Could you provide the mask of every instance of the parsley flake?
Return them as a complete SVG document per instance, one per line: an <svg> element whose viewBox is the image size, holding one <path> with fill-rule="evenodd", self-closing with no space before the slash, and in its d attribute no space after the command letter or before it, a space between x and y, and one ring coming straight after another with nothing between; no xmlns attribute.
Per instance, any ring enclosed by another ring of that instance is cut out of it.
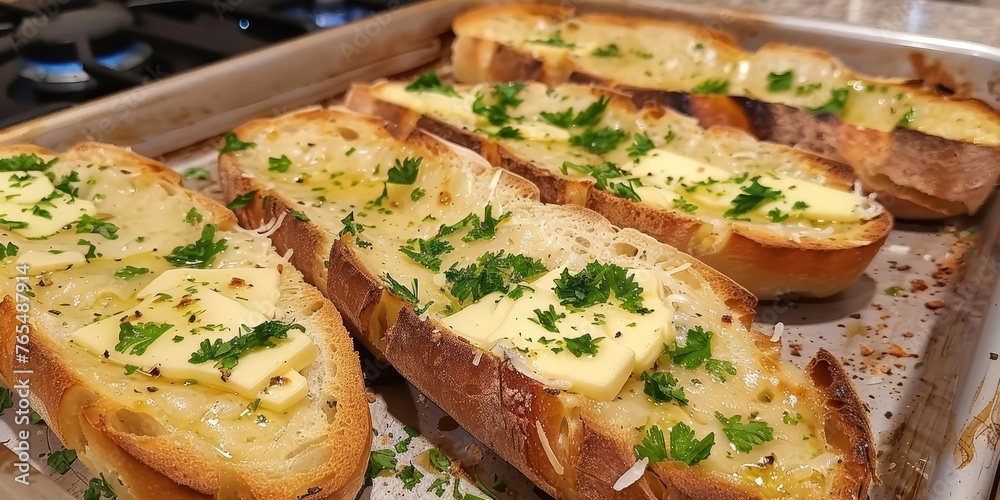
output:
<svg viewBox="0 0 1000 500"><path fill-rule="evenodd" d="M527 43L552 46L557 47L571 48L575 48L577 46L575 44L566 42L562 39L560 31L556 31L550 38L544 40L538 39L532 40L528 40Z"/></svg>
<svg viewBox="0 0 1000 500"><path fill-rule="evenodd" d="M621 52L618 46L613 43L608 44L608 45L594 49L591 53L592 56L597 57L605 58L616 57L621 57Z"/></svg>
<svg viewBox="0 0 1000 500"><path fill-rule="evenodd" d="M453 87L444 85L435 72L429 71L420 75L416 80L403 89L407 92L432 92L451 97L460 97Z"/></svg>
<svg viewBox="0 0 1000 500"><path fill-rule="evenodd" d="M726 218L734 219L749 212L760 204L767 200L779 200L782 196L781 191L770 188L759 183L760 176L756 176L751 179L751 185L741 187L742 193L736 196L731 202L732 207L723 214Z"/></svg>
<svg viewBox="0 0 1000 500"><path fill-rule="evenodd" d="M112 223L99 220L88 215L84 214L76 223L76 234L89 233L98 234L110 240L114 240L118 238L117 233L119 227Z"/></svg>
<svg viewBox="0 0 1000 500"><path fill-rule="evenodd" d="M710 79L702 82L692 88L691 93L694 94L727 94L729 91L729 81L720 79Z"/></svg>
<svg viewBox="0 0 1000 500"><path fill-rule="evenodd" d="M769 73L767 76L767 90L773 92L787 91L791 89L794 76L792 70L788 70L782 73Z"/></svg>
<svg viewBox="0 0 1000 500"><path fill-rule="evenodd" d="M843 115L845 105L849 95L849 90L845 87L832 90L830 99L826 103L814 108L806 108L811 112L819 115L826 114L830 114L838 117Z"/></svg>
<svg viewBox="0 0 1000 500"><path fill-rule="evenodd" d="M589 333L575 338L564 338L563 343L568 351L576 357L581 357L585 355L592 356L596 356L598 352L598 343L602 341L605 337L593 338Z"/></svg>
<svg viewBox="0 0 1000 500"><path fill-rule="evenodd" d="M388 170L388 183L409 185L415 182L419 173L419 167L424 157L412 158L408 157L401 161L398 159L395 160L395 165Z"/></svg>
<svg viewBox="0 0 1000 500"><path fill-rule="evenodd" d="M701 326L697 326L693 329L688 329L686 341L684 345L680 345L675 341L674 346L671 350L665 347L665 353L669 355L675 364L691 370L697 369L703 362L711 357L711 344L712 332L703 330Z"/></svg>
<svg viewBox="0 0 1000 500"><path fill-rule="evenodd" d="M653 143L645 133L636 133L633 137L633 143L627 150L629 158L630 156L633 160L637 160L641 157L644 156L655 147Z"/></svg>
<svg viewBox="0 0 1000 500"><path fill-rule="evenodd" d="M77 457L77 453L71 449L63 448L51 453L47 459L47 465L62 475L69 471L73 463Z"/></svg>
<svg viewBox="0 0 1000 500"><path fill-rule="evenodd" d="M531 321L541 326L547 331L555 333L560 333L555 323L560 319L566 318L566 313L556 313L554 306L550 304L548 310L544 311L540 309L536 309L533 311L536 316L535 318L527 318Z"/></svg>
<svg viewBox="0 0 1000 500"><path fill-rule="evenodd" d="M203 227L201 237L193 243L183 246L175 247L170 254L164 258L176 267L206 268L210 266L218 254L226 250L228 246L225 238L213 241L218 227L212 223Z"/></svg>
<svg viewBox="0 0 1000 500"><path fill-rule="evenodd" d="M114 276L119 279L128 280L136 276L146 274L150 272L149 268L142 267L138 267L127 265L125 267L115 272Z"/></svg>
<svg viewBox="0 0 1000 500"><path fill-rule="evenodd" d="M256 195L259 190L252 190L252 191L236 196L233 200L226 205L227 209L233 210L245 207L245 206L249 205Z"/></svg>
<svg viewBox="0 0 1000 500"><path fill-rule="evenodd" d="M191 354L188 362L192 364L199 364L211 361L216 361L214 366L224 373L224 379L233 368L239 364L239 358L255 348L271 348L277 346L271 339L286 339L289 331L294 330L305 332L305 327L295 323L286 324L276 320L268 320L252 328L246 325L241 325L240 330L236 336L224 342L220 337L213 341L206 339L199 344L199 349Z"/></svg>
<svg viewBox="0 0 1000 500"><path fill-rule="evenodd" d="M640 380L644 382L644 393L657 403L664 403L674 400L683 405L688 404L688 399L684 393L683 388L677 386L678 381L669 373L665 372L654 372L651 376L648 372L643 371L640 376Z"/></svg>
<svg viewBox="0 0 1000 500"><path fill-rule="evenodd" d="M268 160L269 165L268 170L283 173L288 171L292 163L290 159L284 154L279 158L270 157Z"/></svg>
<svg viewBox="0 0 1000 500"><path fill-rule="evenodd" d="M760 445L773 440L773 430L766 422L758 421L751 421L745 424L740 423L742 416L738 414L728 418L716 410L715 416L719 422L723 424L723 432L729 440L739 452L748 453L752 450L753 446Z"/></svg>
<svg viewBox="0 0 1000 500"><path fill-rule="evenodd" d="M186 214L184 220L187 224L195 225L202 222L204 218L196 208L192 207Z"/></svg>
<svg viewBox="0 0 1000 500"><path fill-rule="evenodd" d="M93 478L89 481L88 488L84 494L84 500L99 500L102 498L106 498L110 500L117 500L117 495L110 486L102 473L100 473L98 478Z"/></svg>
<svg viewBox="0 0 1000 500"><path fill-rule="evenodd" d="M174 325L163 323L137 323L125 322L120 324L119 341L114 348L115 351L132 355L140 356L144 354L147 348Z"/></svg>
<svg viewBox="0 0 1000 500"><path fill-rule="evenodd" d="M706 459L710 456L711 449L714 445L714 432L710 433L700 440L696 439L694 431L686 424L682 422L678 422L670 431L670 455L673 460L682 462L689 466L693 466Z"/></svg>
<svg viewBox="0 0 1000 500"><path fill-rule="evenodd" d="M570 138L570 144L574 146L582 148L591 153L600 155L616 149L621 141L625 140L628 134L622 130L606 127L594 130L588 130L578 135L575 135Z"/></svg>
<svg viewBox="0 0 1000 500"><path fill-rule="evenodd" d="M507 254L502 250L498 252L488 252L478 258L476 262L464 268L459 268L457 263L444 272L447 282L451 284L450 293L460 302L464 302L471 297L473 302L477 302L483 297L494 292L508 293L516 284L534 276L542 274L549 270L539 260L519 254Z"/></svg>
<svg viewBox="0 0 1000 500"><path fill-rule="evenodd" d="M244 142L239 139L235 133L231 132L226 132L224 135L224 145L219 149L220 153L226 153L245 150L256 146L257 144L253 142Z"/></svg>

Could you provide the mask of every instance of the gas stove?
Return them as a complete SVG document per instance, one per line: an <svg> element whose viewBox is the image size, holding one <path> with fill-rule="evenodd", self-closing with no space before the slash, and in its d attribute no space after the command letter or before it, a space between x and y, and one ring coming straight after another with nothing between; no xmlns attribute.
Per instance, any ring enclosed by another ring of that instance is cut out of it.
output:
<svg viewBox="0 0 1000 500"><path fill-rule="evenodd" d="M379 0L131 0L120 2L92 0L0 0L0 128L115 92L325 28L336 27L368 16L404 2Z"/></svg>

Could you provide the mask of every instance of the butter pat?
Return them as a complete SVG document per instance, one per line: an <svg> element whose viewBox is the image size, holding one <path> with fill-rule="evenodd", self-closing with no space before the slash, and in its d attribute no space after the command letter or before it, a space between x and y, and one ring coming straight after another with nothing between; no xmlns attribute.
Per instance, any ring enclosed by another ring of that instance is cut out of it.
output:
<svg viewBox="0 0 1000 500"><path fill-rule="evenodd" d="M628 270L640 287L643 306L652 311L644 315L630 313L619 306L619 300L612 294L610 301L579 310L571 310L561 304L555 292L555 282L565 268L556 268L529 284L532 289L516 300L495 292L442 321L451 330L469 340L482 349L492 351L498 346L506 349L519 369L535 379L552 381L573 391L601 401L611 400L617 395L631 374L646 370L654 364L660 353L673 317L673 309L664 302L665 294L662 283L651 270ZM587 334L597 347L596 354L576 356L567 346L567 339L579 339ZM548 331L540 322L536 311L549 311L550 307L560 318L554 323L559 332Z"/></svg>
<svg viewBox="0 0 1000 500"><path fill-rule="evenodd" d="M173 269L164 273L139 292L142 302L135 307L87 326L72 334L73 341L88 351L118 363L138 366L145 369L158 368L160 376L177 380L191 380L237 394L251 400L261 398L263 407L280 412L301 400L307 393L305 379L297 372L315 361L318 352L309 336L296 330L288 331L286 339L271 339L276 347L255 349L242 354L238 363L226 376L210 361L196 364L188 361L204 342L227 341L246 331L240 329L256 326L268 320L258 309L274 310L273 302L267 303L270 294L276 290L277 271L272 269L208 270ZM137 329L148 323L170 326L161 335L150 342L143 354L133 354L133 347L115 350L121 339L122 324L127 322ZM254 285L232 290L226 288L234 273L242 274L245 285ZM250 301L236 300L242 294L263 297L264 306L247 307Z"/></svg>
<svg viewBox="0 0 1000 500"><path fill-rule="evenodd" d="M27 266L29 274L36 275L46 272L64 270L73 266L86 263L85 257L82 253L74 251L65 251L58 253L52 253L45 251L29 251L17 257L17 266Z"/></svg>
<svg viewBox="0 0 1000 500"><path fill-rule="evenodd" d="M226 297L243 303L243 307L262 314L268 318L273 318L276 305L279 298L280 274L275 268L208 269L189 269L179 268L166 271L158 276L137 294L138 298L142 299L171 288L194 285L206 287Z"/></svg>

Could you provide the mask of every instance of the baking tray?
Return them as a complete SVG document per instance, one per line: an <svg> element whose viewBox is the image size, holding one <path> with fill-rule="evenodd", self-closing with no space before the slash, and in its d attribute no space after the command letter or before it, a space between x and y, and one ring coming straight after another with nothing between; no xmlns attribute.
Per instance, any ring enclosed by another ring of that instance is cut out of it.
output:
<svg viewBox="0 0 1000 500"><path fill-rule="evenodd" d="M876 441L881 484L872 488L872 498L989 498L1000 453L1000 337L989 333L1000 329L1000 241L1000 202L994 198L977 217L957 219L941 225L899 223L864 276L847 291L822 301L788 299L760 304L757 327L768 332L780 320L786 358L802 367L821 346L840 356L869 412ZM98 140L134 148L138 152L163 159L179 170L215 163L209 140L252 117L276 115L300 106L333 100L353 82L406 73L428 65L441 65L454 15L478 3L471 0L438 0L392 10L356 24L314 34L150 84L0 131L0 142L33 142L59 151L80 140ZM578 3L579 10L629 11L683 19L727 31L750 50L771 39L825 48L861 72L924 79L993 104L1000 103L1000 47L891 30L895 27L916 27L936 4L919 2L878 2L887 20L868 19L867 26L781 15L797 11L796 3L780 3L767 14L738 10L754 8L744 0L713 0L696 4L643 1ZM538 493L519 473L491 454L385 365L363 353L362 362L372 393L375 450L392 446L408 424L422 431L403 461L435 444L470 467L471 477L490 485L496 474L518 498L534 498ZM375 498L416 498L426 485L404 492L398 479L380 476L361 496ZM43 425L32 426L33 462L42 475L55 474L45 466L46 451L60 446ZM77 498L90 475L79 465L70 474L53 478ZM822 17L858 2L813 2L801 8L804 13L823 5ZM0 440L6 440L15 426L9 409L0 426ZM477 492L470 481L462 481L462 491ZM896 297L885 294L889 287L902 287Z"/></svg>

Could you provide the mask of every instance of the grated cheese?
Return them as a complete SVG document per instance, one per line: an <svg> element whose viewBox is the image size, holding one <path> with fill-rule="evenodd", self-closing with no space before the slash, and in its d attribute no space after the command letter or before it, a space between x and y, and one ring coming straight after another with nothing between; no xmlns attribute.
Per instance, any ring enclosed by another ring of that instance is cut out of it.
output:
<svg viewBox="0 0 1000 500"><path fill-rule="evenodd" d="M555 472L560 475L564 473L564 468L558 461L544 432L544 430L540 422L536 420L536 430L546 455L546 456L552 465Z"/></svg>

